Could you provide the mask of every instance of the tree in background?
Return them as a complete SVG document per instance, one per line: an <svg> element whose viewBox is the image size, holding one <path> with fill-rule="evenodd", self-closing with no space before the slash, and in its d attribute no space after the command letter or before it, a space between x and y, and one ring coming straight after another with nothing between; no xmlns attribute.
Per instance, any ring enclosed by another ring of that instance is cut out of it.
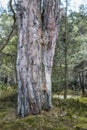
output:
<svg viewBox="0 0 87 130"><path fill-rule="evenodd" d="M10 11L5 10L2 8L0 15L0 84L4 83L8 84L12 84L15 85L17 83L16 78L16 53L17 51L16 52L17 48L16 50L17 42L17 33L16 29L17 29L14 21L12 11L8 10Z"/></svg>
<svg viewBox="0 0 87 130"><path fill-rule="evenodd" d="M86 47L87 41L87 19L85 6L81 5L79 12L71 12L67 17L67 35L68 33L67 40L67 60L68 66L67 79L67 83L68 89L71 88L74 90L78 91L81 90L81 86L79 89L79 86L74 84L77 82L77 78L75 76L75 72L77 76L77 71L73 72L75 66L78 66L82 61L86 61L87 53L87 45ZM57 43L54 59L53 74L52 73L53 90L54 91L60 93L63 89L64 91L64 84L65 80L64 75L65 62L64 58L65 56L64 52L65 48L64 40L65 32L65 16L62 20L60 30L62 31L60 31ZM73 89L72 86L70 82L74 83ZM84 8L82 8L83 6ZM56 73L57 72L59 73Z"/></svg>

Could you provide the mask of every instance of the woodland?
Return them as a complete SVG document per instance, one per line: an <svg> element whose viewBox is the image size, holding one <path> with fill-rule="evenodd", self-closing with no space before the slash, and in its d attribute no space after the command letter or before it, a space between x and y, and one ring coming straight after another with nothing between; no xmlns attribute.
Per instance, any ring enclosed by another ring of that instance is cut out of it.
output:
<svg viewBox="0 0 87 130"><path fill-rule="evenodd" d="M0 130L87 130L87 4L84 3L80 5L78 11L73 10L69 8L70 4L69 0L65 0L65 7L60 0L25 0L20 0L16 1L10 0L9 1L6 9L0 4Z"/></svg>

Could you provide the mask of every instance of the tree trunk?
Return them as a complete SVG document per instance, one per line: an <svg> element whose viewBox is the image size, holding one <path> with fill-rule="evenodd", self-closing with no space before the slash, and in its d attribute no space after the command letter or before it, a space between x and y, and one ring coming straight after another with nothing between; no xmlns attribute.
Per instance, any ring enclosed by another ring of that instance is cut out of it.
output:
<svg viewBox="0 0 87 130"><path fill-rule="evenodd" d="M82 96L85 96L86 95L85 88L85 75L83 74L85 74L83 70L82 72L80 72L79 76L81 89L82 89Z"/></svg>
<svg viewBox="0 0 87 130"><path fill-rule="evenodd" d="M18 115L19 115L23 117L30 114L38 114L42 108L45 109L49 109L52 107L51 98L51 75L53 63L53 60L55 48L57 36L58 36L59 22L61 18L61 15L59 15L59 7L58 0L45 0L45 3L44 0L23 0L23 1L17 3L17 14L18 30L18 34L19 38L18 45L17 65L18 89Z"/></svg>

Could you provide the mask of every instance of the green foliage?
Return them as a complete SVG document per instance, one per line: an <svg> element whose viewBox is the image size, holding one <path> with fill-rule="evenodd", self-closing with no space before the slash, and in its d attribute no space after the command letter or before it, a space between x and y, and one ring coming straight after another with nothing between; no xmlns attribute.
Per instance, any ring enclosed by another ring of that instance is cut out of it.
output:
<svg viewBox="0 0 87 130"><path fill-rule="evenodd" d="M15 29L12 36L11 37L9 42L5 47L2 51L1 49L0 56L0 82L5 82L7 83L14 82L15 84L16 80L16 61L17 53L16 55L17 51L17 33L16 29ZM13 19L9 12L6 11L0 14L0 48L2 48L2 46L6 43L9 36L11 29L12 24L13 26ZM14 80L15 77L15 82Z"/></svg>
<svg viewBox="0 0 87 130"><path fill-rule="evenodd" d="M71 12L69 16L67 18L67 34L68 32L67 41L67 61L68 67L67 82L69 85L69 82L73 80L74 76L73 74L73 70L74 66L78 65L81 62L86 60L87 56L87 25L87 16L85 12L86 10L86 8L82 5L79 12ZM64 54L65 48L65 23L66 19L65 16L62 20L61 24L60 31L57 43L56 48L54 59L53 73L52 75L53 91L60 91L60 88L63 88L64 90L65 73L65 52Z"/></svg>
<svg viewBox="0 0 87 130"><path fill-rule="evenodd" d="M16 87L12 87L9 85L4 84L0 84L0 102L1 100L4 101L8 100L7 101L9 100L14 101L16 102L17 100L16 95L17 97L17 93L16 90L17 92Z"/></svg>

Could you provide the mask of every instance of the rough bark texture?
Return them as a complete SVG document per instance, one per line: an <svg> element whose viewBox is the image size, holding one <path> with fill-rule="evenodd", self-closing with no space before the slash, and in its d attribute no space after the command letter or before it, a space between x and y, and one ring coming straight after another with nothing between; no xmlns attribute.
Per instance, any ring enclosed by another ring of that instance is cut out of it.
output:
<svg viewBox="0 0 87 130"><path fill-rule="evenodd" d="M58 0L23 0L20 2L18 2L17 7L17 13L18 31L19 39L18 44L18 48L17 65L18 85L18 115L22 116L23 117L30 114L38 114L42 108L45 109L49 109L52 107L51 98L51 75L53 63L54 52L55 50L56 40L58 36L59 22L61 18L59 7Z"/></svg>
<svg viewBox="0 0 87 130"><path fill-rule="evenodd" d="M86 91L87 85L87 81L86 83L87 79L87 72L85 71L80 71L79 74L79 78L78 76L79 79L82 92L82 96L87 97L87 92Z"/></svg>

